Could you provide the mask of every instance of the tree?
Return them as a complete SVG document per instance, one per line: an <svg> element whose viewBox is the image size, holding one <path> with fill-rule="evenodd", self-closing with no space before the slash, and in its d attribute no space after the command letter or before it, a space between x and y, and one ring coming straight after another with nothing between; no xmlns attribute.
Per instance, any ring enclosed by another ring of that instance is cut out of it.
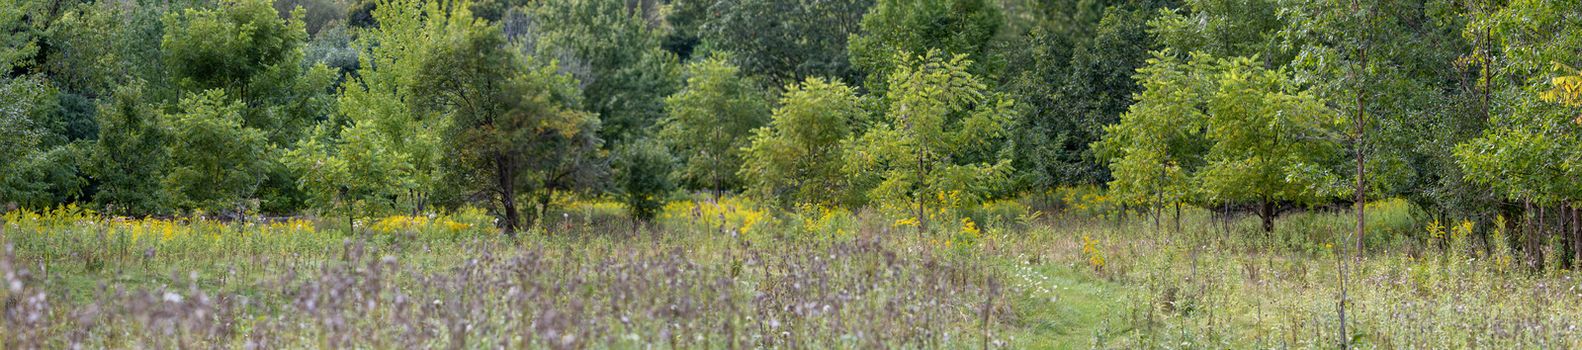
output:
<svg viewBox="0 0 1582 350"><path fill-rule="evenodd" d="M987 0L880 0L861 20L861 33L850 38L849 51L851 63L872 79L865 79L865 85L872 94L885 96L887 83L893 69L908 60L934 50L940 51L945 55L966 55L968 60L974 62L971 74L981 77L995 77L999 64L999 58L992 55L990 44L1003 24L1003 17L996 5Z"/></svg>
<svg viewBox="0 0 1582 350"><path fill-rule="evenodd" d="M1159 4L1153 1L1068 1L1038 2L1030 12L1041 19L1003 43L1007 64L997 89L1015 98L1020 109L1012 137L1016 150L1012 163L1018 171L1016 179L1018 189L1035 191L1070 184L1097 184L1110 180L1102 158L1096 156L1090 146L1104 134L1103 127L1115 123L1133 102L1133 95L1141 89L1132 76L1143 66L1155 44L1147 23L1158 15Z"/></svg>
<svg viewBox="0 0 1582 350"><path fill-rule="evenodd" d="M794 84L787 87L769 125L754 130L749 146L743 149L744 161L739 174L745 182L748 193L761 198L772 199L781 204L808 203L835 205L848 203L851 189L841 168L842 142L852 137L867 118L864 102L854 89L838 81L829 81L819 78L810 78L799 84Z"/></svg>
<svg viewBox="0 0 1582 350"><path fill-rule="evenodd" d="M187 96L181 100L182 111L167 116L171 137L166 150L170 157L170 169L162 180L162 186L171 197L178 209L199 209L211 212L227 212L242 208L242 200L253 199L266 175L266 158L272 151L262 131L247 127L242 123L242 105L229 99L222 90L215 89Z"/></svg>
<svg viewBox="0 0 1582 350"><path fill-rule="evenodd" d="M675 161L663 143L650 139L644 139L618 147L613 157L616 171L613 175L617 197L626 205L629 213L634 221L649 222L663 209L671 192L677 188L668 176L654 176L654 174L668 174L674 171Z"/></svg>
<svg viewBox="0 0 1582 350"><path fill-rule="evenodd" d="M874 0L849 0L815 1L780 0L706 1L689 0L681 3L688 4L699 2L713 3L705 8L710 15L699 26L700 36L708 48L732 53L729 60L749 75L762 77L773 86L779 87L811 77L839 78L849 82L862 82L862 77L850 64L847 52L849 38L859 31L864 14L873 6Z"/></svg>
<svg viewBox="0 0 1582 350"><path fill-rule="evenodd" d="M1105 127L1103 139L1093 145L1095 153L1107 160L1113 179L1108 182L1109 194L1124 203L1161 210L1166 206L1200 202L1192 180L1205 164L1209 143L1205 136L1209 119L1202 103L1211 92L1203 74L1205 62L1195 61L1190 65L1183 63L1168 51L1157 52L1137 74L1137 79L1142 86L1135 103L1119 118L1119 122Z"/></svg>
<svg viewBox="0 0 1582 350"><path fill-rule="evenodd" d="M26 68L39 51L38 40L29 21L29 16L38 2L19 0L4 0L0 5L0 75L9 77L20 68Z"/></svg>
<svg viewBox="0 0 1582 350"><path fill-rule="evenodd" d="M1471 217L1498 204L1484 200L1487 189L1468 185L1461 177L1451 152L1455 144L1474 137L1481 126L1481 118L1464 110L1473 95L1453 88L1448 82L1463 82L1466 78L1454 67L1458 55L1466 50L1466 41L1459 37L1460 24L1452 4L1415 1L1375 1L1329 0L1308 2L1285 10L1292 15L1281 35L1296 54L1290 65L1295 79L1309 83L1314 94L1351 119L1347 145L1355 163L1353 201L1362 225L1367 197L1403 197L1436 214L1453 213L1461 217ZM1358 225L1357 248L1362 251L1366 227Z"/></svg>
<svg viewBox="0 0 1582 350"><path fill-rule="evenodd" d="M1296 87L1287 71L1264 69L1251 57L1218 58L1197 52L1186 65L1179 64L1168 50L1156 56L1142 72L1144 91L1118 124L1105 129L1111 133L1097 146L1111 157L1112 185L1125 199L1163 205L1184 198L1207 204L1226 203L1255 204L1264 230L1271 231L1281 203L1313 204L1335 197L1343 185L1333 170L1339 165L1339 128L1344 120L1310 92ZM1178 181L1189 178L1194 190L1186 196Z"/></svg>
<svg viewBox="0 0 1582 350"><path fill-rule="evenodd" d="M84 153L79 142L68 135L66 123L59 118L59 91L50 86L48 81L36 75L16 77L0 77L0 154L6 161L0 163L0 205L12 203L28 207L45 207L69 201L81 196L85 184L79 176L78 167Z"/></svg>
<svg viewBox="0 0 1582 350"><path fill-rule="evenodd" d="M251 99L245 88L254 78L288 60L297 47L307 36L302 22L282 19L266 0L222 0L218 8L210 9L191 8L167 14L164 20L166 30L161 45L174 78L191 92L220 88L235 90L238 98L247 101Z"/></svg>
<svg viewBox="0 0 1582 350"><path fill-rule="evenodd" d="M678 177L686 187L697 189L710 189L717 192L740 188L740 181L735 174L742 164L741 149L747 145L750 132L766 123L769 113L766 93L752 79L741 76L738 68L728 63L724 56L717 55L689 65L687 84L680 92L666 99L667 115L661 122L660 136L679 157L682 164Z"/></svg>
<svg viewBox="0 0 1582 350"><path fill-rule="evenodd" d="M902 59L888 79L887 109L884 118L854 142L847 152L845 172L866 188L870 202L897 213L911 211L908 207L915 204L914 218L921 229L927 230L930 214L927 207L931 205L938 209L962 209L975 205L1004 185L1011 169L1005 147L1006 127L1014 117L1013 105L1010 100L990 92L979 78L967 71L971 63L964 54L945 59L940 51L932 50L919 58Z"/></svg>
<svg viewBox="0 0 1582 350"><path fill-rule="evenodd" d="M1150 22L1151 32L1163 48L1169 48L1179 52L1202 52L1218 57L1229 57L1240 56L1261 58L1261 63L1267 68L1283 65L1291 60L1291 55L1281 44L1279 31L1286 26L1277 0L1186 0L1184 9L1161 9L1159 17Z"/></svg>
<svg viewBox="0 0 1582 350"><path fill-rule="evenodd" d="M1495 195L1508 200L1521 202L1528 264L1534 266L1543 261L1539 234L1557 234L1548 227L1560 226L1551 221L1546 226L1546 212L1560 214L1547 217L1563 219L1568 215L1573 223L1569 238L1573 256L1582 256L1582 232L1574 223L1582 214L1575 208L1582 196L1582 170L1582 147L1582 125L1576 121L1581 109L1569 97L1578 73L1572 68L1582 64L1576 53L1582 46L1582 35L1574 18L1565 14L1582 11L1582 3L1524 0L1511 2L1504 6L1479 2L1467 2L1471 9L1463 34L1479 46L1499 43L1500 47L1490 50L1485 46L1476 50L1465 59L1482 73L1477 79L1477 90L1483 94L1478 104L1489 114L1488 127L1482 134L1457 146L1455 156L1467 179L1491 187Z"/></svg>
<svg viewBox="0 0 1582 350"><path fill-rule="evenodd" d="M425 55L451 31L468 30L475 20L465 11L446 11L449 2L417 0L380 0L370 15L377 25L361 31L350 45L357 53L359 70L342 89L338 99L339 113L319 124L312 136L301 141L286 159L293 169L303 175L298 185L313 195L317 205L325 206L336 202L378 204L363 208L374 211L407 210L415 215L423 210L439 187L444 132L450 121L439 113L420 113L410 102L418 99L414 92Z"/></svg>
<svg viewBox="0 0 1582 350"><path fill-rule="evenodd" d="M169 158L166 149L169 136L161 114L145 101L140 84L120 87L108 102L99 106L98 120L102 128L91 150L88 173L98 184L93 200L112 214L151 214L161 212L167 203L159 176L164 173Z"/></svg>
<svg viewBox="0 0 1582 350"><path fill-rule="evenodd" d="M547 0L535 2L529 14L537 30L528 43L538 56L557 59L563 71L578 79L583 92L582 109L599 114L602 124L598 137L615 145L648 135L664 114L664 99L676 91L680 82L676 57L662 48L661 34L652 28L647 11L651 8L635 6L641 4L620 0Z"/></svg>
<svg viewBox="0 0 1582 350"><path fill-rule="evenodd" d="M209 94L209 90L221 90L241 106L242 126L263 133L274 151L292 145L305 136L315 121L333 114L335 107L331 92L337 78L335 71L321 64L309 66L303 64L303 44L307 37L302 13L293 14L291 19L282 19L266 0L225 0L210 8L191 8L167 14L163 20L165 28L161 43L165 63L175 84L184 95ZM255 190L260 200L260 209L271 212L289 212L299 209L305 195L298 188L297 175L279 161L280 154L265 155L264 176Z"/></svg>
<svg viewBox="0 0 1582 350"><path fill-rule="evenodd" d="M574 146L587 144L578 140L598 140L584 135L598 132L598 121L592 114L575 109L579 99L573 77L557 73L557 65L539 63L509 45L498 27L476 23L447 34L427 54L415 78L417 83L414 93L419 99L418 108L447 114L451 120L446 136L446 159L452 166L450 183L468 186L479 196L498 202L503 229L509 235L523 228L522 209L516 204L519 195L549 190L557 172L568 159L585 156L587 149Z"/></svg>

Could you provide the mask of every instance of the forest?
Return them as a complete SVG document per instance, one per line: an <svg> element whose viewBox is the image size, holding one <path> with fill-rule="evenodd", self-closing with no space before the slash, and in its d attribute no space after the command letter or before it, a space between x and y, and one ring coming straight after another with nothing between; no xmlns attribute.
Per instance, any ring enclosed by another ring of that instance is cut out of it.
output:
<svg viewBox="0 0 1582 350"><path fill-rule="evenodd" d="M1582 1L1550 0L0 0L0 348L1012 348L1582 348L1582 126Z"/></svg>

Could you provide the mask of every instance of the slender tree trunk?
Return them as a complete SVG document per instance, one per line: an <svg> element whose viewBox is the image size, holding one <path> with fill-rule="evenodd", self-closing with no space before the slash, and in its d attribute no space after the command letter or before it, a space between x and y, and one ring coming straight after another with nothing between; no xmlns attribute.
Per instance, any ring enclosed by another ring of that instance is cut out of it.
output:
<svg viewBox="0 0 1582 350"><path fill-rule="evenodd" d="M926 232L928 226L925 208L926 193L924 184L926 180L925 171L926 160L924 158L924 153L919 150L917 166L917 181L915 185L917 189L915 194L917 207L916 218L917 218L918 230L920 234Z"/></svg>
<svg viewBox="0 0 1582 350"><path fill-rule="evenodd" d="M514 237L517 230L521 228L520 214L515 199L514 176L513 171L509 164L510 160L504 154L496 153L494 159L496 166L496 176L497 184L503 208L502 213L505 217L505 221L503 229L508 236Z"/></svg>
<svg viewBox="0 0 1582 350"><path fill-rule="evenodd" d="M1575 268L1582 265L1582 230L1579 230L1579 225L1582 225L1582 219L1578 219L1582 216L1582 209L1577 209L1577 207L1571 207L1571 266Z"/></svg>
<svg viewBox="0 0 1582 350"><path fill-rule="evenodd" d="M1274 229L1274 205L1268 198L1261 201L1259 208L1259 215L1262 222L1262 228L1266 234L1271 233Z"/></svg>
<svg viewBox="0 0 1582 350"><path fill-rule="evenodd" d="M1174 203L1174 232L1179 235L1182 231L1181 220L1181 204L1181 202Z"/></svg>

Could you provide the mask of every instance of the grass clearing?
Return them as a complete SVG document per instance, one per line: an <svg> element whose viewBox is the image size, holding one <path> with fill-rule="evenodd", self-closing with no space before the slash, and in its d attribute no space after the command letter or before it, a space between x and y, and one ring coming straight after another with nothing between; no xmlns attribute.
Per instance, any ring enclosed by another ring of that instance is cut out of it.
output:
<svg viewBox="0 0 1582 350"><path fill-rule="evenodd" d="M815 209L772 215L745 202L675 204L656 225L635 228L596 208L575 208L543 228L513 239L486 230L442 224L358 229L349 235L343 220L303 220L274 223L108 219L81 210L7 215L4 227L7 316L0 340L10 347L388 347L697 348L767 347L860 348L1327 348L1339 343L1337 258L1343 258L1328 232L1345 232L1344 214L1306 213L1290 217L1273 236L1260 233L1255 217L1220 223L1203 211L1189 211L1180 234L1150 219L1079 216L997 215L923 236L875 215ZM1367 348L1474 348L1569 347L1582 344L1575 320L1582 320L1582 281L1560 267L1535 273L1511 264L1508 247L1471 245L1467 228L1452 227L1439 234L1384 233L1364 258L1349 260L1347 325L1354 345ZM431 223L477 221L454 215L424 219Z"/></svg>

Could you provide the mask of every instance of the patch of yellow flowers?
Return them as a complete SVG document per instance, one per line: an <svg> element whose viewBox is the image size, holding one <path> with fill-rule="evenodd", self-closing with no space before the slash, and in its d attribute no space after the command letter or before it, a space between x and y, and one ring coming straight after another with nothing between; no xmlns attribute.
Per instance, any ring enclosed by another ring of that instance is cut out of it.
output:
<svg viewBox="0 0 1582 350"><path fill-rule="evenodd" d="M455 221L447 216L409 216L398 215L385 217L374 222L369 228L375 232L387 234L391 233L441 230L451 233L459 232L470 229L472 225Z"/></svg>
<svg viewBox="0 0 1582 350"><path fill-rule="evenodd" d="M739 233L744 235L761 229L773 224L773 216L747 200L740 197L724 196L714 200L700 200L676 201L666 204L658 219L665 221L689 223L709 227L722 227L735 230Z"/></svg>

